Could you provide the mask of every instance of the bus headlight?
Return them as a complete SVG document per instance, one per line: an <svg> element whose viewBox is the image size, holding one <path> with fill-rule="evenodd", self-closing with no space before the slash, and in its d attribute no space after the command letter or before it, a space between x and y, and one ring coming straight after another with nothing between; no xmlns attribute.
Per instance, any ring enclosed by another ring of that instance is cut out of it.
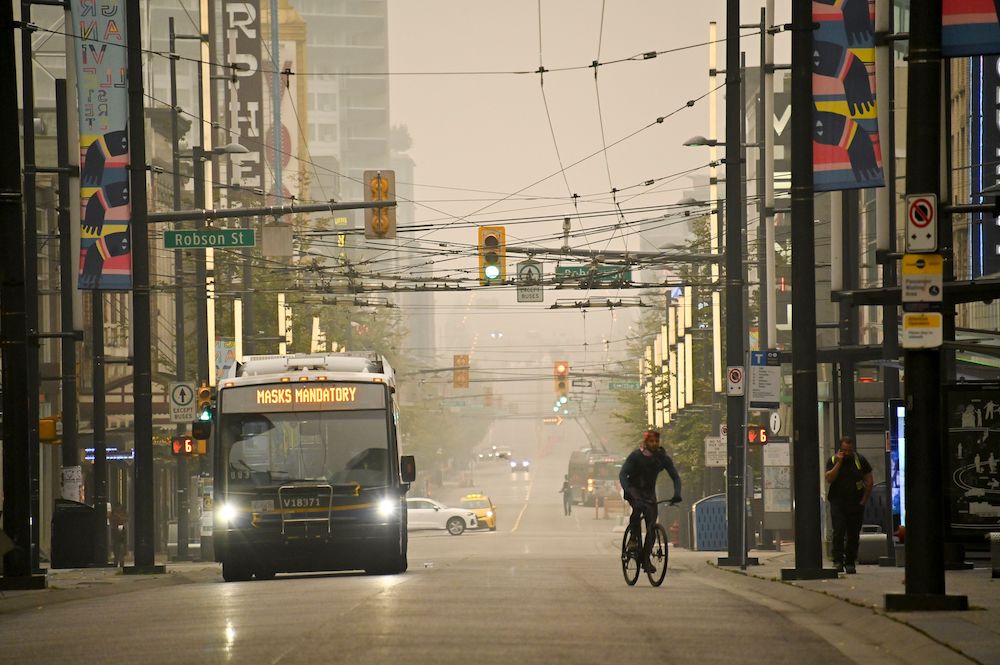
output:
<svg viewBox="0 0 1000 665"><path fill-rule="evenodd" d="M220 521L224 524L229 524L235 521L237 514L236 508L232 504L224 503L217 508Z"/></svg>
<svg viewBox="0 0 1000 665"><path fill-rule="evenodd" d="M398 504L398 502L388 498L382 498L378 504L378 512L383 517L388 517L395 514Z"/></svg>

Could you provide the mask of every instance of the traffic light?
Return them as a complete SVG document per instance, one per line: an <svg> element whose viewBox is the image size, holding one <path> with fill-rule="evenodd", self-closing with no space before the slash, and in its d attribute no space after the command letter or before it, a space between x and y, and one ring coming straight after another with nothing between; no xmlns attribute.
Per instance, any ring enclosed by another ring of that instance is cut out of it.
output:
<svg viewBox="0 0 1000 665"><path fill-rule="evenodd" d="M370 239L396 239L396 214L395 207L365 208L365 238ZM388 170L384 171L368 170L363 173L364 193L365 202L380 201L395 201L395 176L394 171Z"/></svg>
<svg viewBox="0 0 1000 665"><path fill-rule="evenodd" d="M172 438L172 454L175 456L193 456L198 454L198 447L196 441L190 436L176 436Z"/></svg>
<svg viewBox="0 0 1000 665"><path fill-rule="evenodd" d="M554 385L558 404L563 405L568 401L569 385L569 361L561 360L554 363Z"/></svg>
<svg viewBox="0 0 1000 665"><path fill-rule="evenodd" d="M468 355L453 355L453 387L459 389L467 389L469 386L469 370L470 364Z"/></svg>
<svg viewBox="0 0 1000 665"><path fill-rule="evenodd" d="M762 425L747 425L747 443L751 445L766 445L769 437L769 432L767 427Z"/></svg>
<svg viewBox="0 0 1000 665"><path fill-rule="evenodd" d="M206 383L202 383L198 388L196 394L196 405L197 409L196 416L198 420L205 421L210 421L213 419L212 400L212 388Z"/></svg>
<svg viewBox="0 0 1000 665"><path fill-rule="evenodd" d="M196 392L196 418L192 424L192 437L202 455L207 448L207 440L210 436L214 417L214 410L212 405L213 397L213 389L205 383L201 383Z"/></svg>
<svg viewBox="0 0 1000 665"><path fill-rule="evenodd" d="M61 416L55 416L53 417L44 417L39 419L38 434L38 438L41 443L61 444Z"/></svg>
<svg viewBox="0 0 1000 665"><path fill-rule="evenodd" d="M480 281L481 285L485 286L493 284L503 284L506 278L505 253L506 249L505 226L481 226L478 230L478 246Z"/></svg>

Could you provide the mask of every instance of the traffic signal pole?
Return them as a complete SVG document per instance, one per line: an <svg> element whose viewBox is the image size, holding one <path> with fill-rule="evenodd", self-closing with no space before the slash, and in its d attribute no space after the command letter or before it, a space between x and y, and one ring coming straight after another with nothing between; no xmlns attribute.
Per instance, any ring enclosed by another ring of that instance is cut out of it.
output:
<svg viewBox="0 0 1000 665"><path fill-rule="evenodd" d="M185 313L183 279L183 252L177 251L174 257L175 285L175 374L178 383L186 380L186 358ZM176 480L177 516L177 540L176 559L181 561L188 560L189 513L188 508L188 487L189 483L186 456L177 456L176 461L177 466ZM180 159L179 150L179 125L177 97L176 59L171 58L169 64L171 119L172 175L172 206L174 210L180 210L182 206L181 197ZM175 20L172 15L168 20L168 47L170 53L175 53L176 41ZM177 425L176 435L184 435L186 428L182 423Z"/></svg>

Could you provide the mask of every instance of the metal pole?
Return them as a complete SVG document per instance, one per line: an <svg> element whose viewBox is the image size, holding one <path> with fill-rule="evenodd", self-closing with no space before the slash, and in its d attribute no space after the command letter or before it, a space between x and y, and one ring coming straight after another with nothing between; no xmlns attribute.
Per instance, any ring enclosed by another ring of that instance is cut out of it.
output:
<svg viewBox="0 0 1000 665"><path fill-rule="evenodd" d="M140 0L128 0L126 17L129 123L131 227L133 271L133 341L135 350L133 372L134 426L134 504L135 566L125 571L132 573L163 572L164 568L155 566L154 553L154 473L152 439L152 422L151 313L149 271L149 241L147 223L145 124L142 67Z"/></svg>
<svg viewBox="0 0 1000 665"><path fill-rule="evenodd" d="M944 549L945 523L943 510L945 477L942 473L942 439L944 434L941 391L942 353L940 349L904 349L907 454L906 477L906 509L907 513L905 594L886 594L886 608L890 610L968 609L967 596L945 596ZM907 111L907 138L906 185L908 193L941 193L941 100L945 97L942 86L941 31L942 0L926 0L911 6L910 42L907 95L910 100L928 99L930 103L909 105ZM942 228L939 232L939 246L950 246L951 242ZM945 312L946 320L954 316Z"/></svg>
<svg viewBox="0 0 1000 665"><path fill-rule="evenodd" d="M24 252L25 315L27 330L27 342L25 350L25 390L27 426L25 440L28 450L28 466L30 490L31 532L31 566L34 573L39 571L40 508L38 423L39 419L39 352L38 331L37 221L35 145L34 117L35 113L33 71L34 60L31 41L33 30L22 27L21 35L23 150ZM21 18L23 23L31 24L31 0L21 0Z"/></svg>
<svg viewBox="0 0 1000 665"><path fill-rule="evenodd" d="M891 43L876 47L877 106L880 120L879 129L887 187L876 189L877 249L886 249L891 253L896 252L896 204L895 113L895 70ZM899 318L897 304L882 306L883 358L889 360L899 359L898 334L898 324ZM884 402L887 406L884 429L887 433L891 427L890 422L895 416L888 408L889 400L900 396L899 369L888 364L883 369ZM876 4L876 33L892 34L894 19L889 0L879 0ZM887 556L879 561L881 565L896 566L894 531L892 511L887 511L886 537L887 543ZM896 261L890 260L883 264L883 287L896 286ZM885 496L886 506L891 506L892 489L889 477L890 465L887 458L886 471Z"/></svg>
<svg viewBox="0 0 1000 665"><path fill-rule="evenodd" d="M197 354L197 383L207 382L209 373L208 340L207 334L208 326L208 301L206 287L207 271L205 253L198 250L195 254L195 266L196 300L195 315ZM195 207L203 210L205 203L205 152L200 144L192 149ZM205 222L199 221L195 226L200 229L205 227Z"/></svg>
<svg viewBox="0 0 1000 665"><path fill-rule="evenodd" d="M767 341L766 348L775 348L777 344L776 313L776 291L774 237L774 209L775 205L774 188L774 141L775 133L773 125L774 107L774 35L769 28L774 20L774 0L766 0L765 5L764 36L764 62L762 114L765 118L763 183L764 187L764 210L765 278L763 283L768 295L766 303L766 336L762 334Z"/></svg>
<svg viewBox="0 0 1000 665"><path fill-rule="evenodd" d="M725 280L726 316L726 361L728 367L744 367L743 260L741 243L745 211L743 207L741 167L741 129L743 117L740 72L739 29L739 0L727 0L726 78L725 115L726 159ZM719 565L745 566L744 532L745 526L745 499L744 484L745 457L743 445L743 428L745 401L743 396L728 395L726 400L727 408L727 474L728 556L719 560Z"/></svg>
<svg viewBox="0 0 1000 665"><path fill-rule="evenodd" d="M77 357L76 341L68 335L74 333L74 301L77 295L74 267L70 207L80 203L71 199L70 172L69 124L67 80L56 78L55 89L57 128L57 155L59 171L58 180L59 196L58 225L59 229L61 329L65 336L61 339L62 422L63 426L61 460L63 468L81 466L78 447Z"/></svg>
<svg viewBox="0 0 1000 665"><path fill-rule="evenodd" d="M104 292L96 289L91 291L91 317L93 362L92 373L92 443L94 452L93 467L93 503L95 510L94 521L94 564L105 565L108 559L108 520L107 509L108 497L106 447L106 398L105 375L104 304Z"/></svg>
<svg viewBox="0 0 1000 665"><path fill-rule="evenodd" d="M795 112L791 119L792 154L791 159L792 269L793 329L799 332L792 346L793 392L793 426L795 559L795 568L782 570L782 579L811 579L836 576L836 570L823 568L820 528L820 503L817 405L818 401L817 379L814 222L812 145L812 114ZM792 47L791 51L792 105L794 109L812 109L813 30L812 3L796 2L792 4Z"/></svg>
<svg viewBox="0 0 1000 665"><path fill-rule="evenodd" d="M767 244L766 229L768 220L765 179L767 175L766 163L770 156L766 148L765 134L768 130L769 110L764 92L765 86L765 74L767 66L767 39L766 8L760 8L760 57L758 73L756 141L758 156L756 174L756 187L758 219L757 240L758 320L759 349L771 349L771 341L768 335L769 328L768 317L768 302L774 295L767 290L768 280Z"/></svg>
<svg viewBox="0 0 1000 665"><path fill-rule="evenodd" d="M186 355L185 317L183 271L183 251L177 250L174 255L175 287L175 375L178 382L186 380ZM189 523L188 516L188 477L186 457L182 455L176 458L176 486L178 516L177 523L177 542L176 559L184 561L188 558ZM176 60L171 57L169 65L171 114L172 178L172 206L175 211L182 208L179 143L179 122L177 104ZM168 19L169 51L174 54L176 45L175 20L171 15ZM176 430L177 435L183 435L186 430L185 424L178 424Z"/></svg>
<svg viewBox="0 0 1000 665"><path fill-rule="evenodd" d="M21 184L21 157L18 141L10 141L0 153L0 250L3 254L0 269L0 336L9 342L1 346L4 419L2 423L3 438L8 444L3 446L3 528L14 544L14 549L4 555L3 578L0 582L0 590L44 588L46 584L44 575L33 575L30 552L32 545L27 435L29 426L27 411L26 369L27 326L25 309L24 238ZM0 98L14 101L17 97L17 80L12 3L0 3ZM15 133L19 121L16 103L0 104L0 127Z"/></svg>
<svg viewBox="0 0 1000 665"><path fill-rule="evenodd" d="M252 286L252 263L253 257L252 248L247 248L244 252L242 280L243 292L242 296L244 309L243 320L244 354L251 355L255 353L253 338L258 334L254 328L254 298Z"/></svg>
<svg viewBox="0 0 1000 665"><path fill-rule="evenodd" d="M858 193L854 191L842 191L842 280L844 289L851 290L858 288L859 274L859 208ZM842 436L851 437L856 443L855 394L855 362L845 355L838 363L840 374L840 384ZM858 343L858 313L857 308L847 303L840 303L838 307L839 313L839 346L855 348Z"/></svg>

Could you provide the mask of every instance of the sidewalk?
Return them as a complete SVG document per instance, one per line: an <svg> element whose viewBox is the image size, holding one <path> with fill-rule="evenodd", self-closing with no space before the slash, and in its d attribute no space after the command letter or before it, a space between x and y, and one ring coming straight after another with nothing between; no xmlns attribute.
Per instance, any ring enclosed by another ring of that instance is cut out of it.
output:
<svg viewBox="0 0 1000 665"><path fill-rule="evenodd" d="M794 554L790 552L753 551L750 555L758 558L760 565L748 567L746 571L729 567L718 569L770 581L777 585L796 587L842 600L853 605L869 609L876 614L916 629L932 640L984 665L1000 665L1000 580L992 579L988 562L977 561L973 570L946 571L946 594L967 596L970 609L964 612L885 612L886 593L904 593L905 568L899 567L882 567L875 565L858 565L856 575L840 574L839 579L781 582L781 568L794 568ZM700 552L714 568L718 558L726 553Z"/></svg>
<svg viewBox="0 0 1000 665"><path fill-rule="evenodd" d="M0 591L0 615L81 599L86 599L195 582L221 581L220 565L213 562L167 562L167 574L149 575L124 575L120 568L78 568L49 570L47 574L47 588L43 590L13 591Z"/></svg>

